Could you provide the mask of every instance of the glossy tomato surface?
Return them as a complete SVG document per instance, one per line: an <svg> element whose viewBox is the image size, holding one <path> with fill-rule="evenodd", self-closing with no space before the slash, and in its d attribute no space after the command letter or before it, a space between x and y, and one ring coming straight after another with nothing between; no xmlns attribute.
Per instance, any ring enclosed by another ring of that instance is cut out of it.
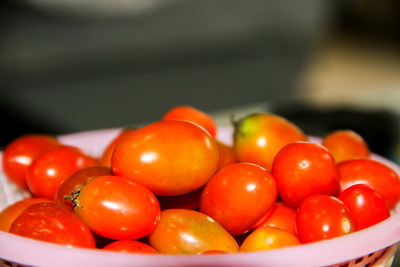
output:
<svg viewBox="0 0 400 267"><path fill-rule="evenodd" d="M111 163L112 169L114 174L127 178L145 185L157 195L178 195L187 193L195 190L203 186L213 175L217 169L218 159L218 150L214 139L207 133L203 129L192 123L184 121L175 121L171 120L152 123L137 130L125 137L116 147L113 154Z"/></svg>
<svg viewBox="0 0 400 267"><path fill-rule="evenodd" d="M153 248L147 244L144 243L139 241L133 240L118 240L110 243L106 245L102 250L111 251L125 253L132 253L151 254L158 254L158 252Z"/></svg>

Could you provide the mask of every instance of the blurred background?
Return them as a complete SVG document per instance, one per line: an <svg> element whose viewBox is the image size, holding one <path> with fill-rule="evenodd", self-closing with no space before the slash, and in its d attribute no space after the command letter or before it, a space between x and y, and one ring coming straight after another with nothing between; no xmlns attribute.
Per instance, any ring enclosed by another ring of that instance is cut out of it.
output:
<svg viewBox="0 0 400 267"><path fill-rule="evenodd" d="M349 128L355 130L363 136L373 151L399 162L400 58L400 0L369 1L357 0L346 1L290 0L274 1L238 0L202 1L178 0L23 0L19 1L3 0L0 5L0 111L2 123L0 134L0 148L22 134L36 132L59 134L107 128L121 127L158 120L171 107L182 104L194 106L213 115L219 125L229 125L229 115L243 116L251 112L267 111L280 114L297 124L308 134L321 136L336 128Z"/></svg>

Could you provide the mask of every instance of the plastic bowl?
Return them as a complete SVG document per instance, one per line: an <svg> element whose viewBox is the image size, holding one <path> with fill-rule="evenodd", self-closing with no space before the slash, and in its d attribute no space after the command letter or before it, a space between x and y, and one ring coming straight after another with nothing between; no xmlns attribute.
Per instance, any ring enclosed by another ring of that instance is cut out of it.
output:
<svg viewBox="0 0 400 267"><path fill-rule="evenodd" d="M0 258L6 266L26 265L41 266L328 266L332 265L343 266L368 266L372 264L380 266L390 266L397 248L397 244L400 240L400 203L396 204L391 217L374 226L342 237L298 246L266 251L225 255L181 255L177 256L169 255L150 255L128 254L102 251L94 249L71 248L21 237L0 231ZM109 129L59 136L61 142L79 147L85 152L94 156L100 155L108 143L119 133L122 129ZM26 196L27 192L21 191L8 182L0 166L0 209ZM219 128L217 138L221 141L228 144L232 143L232 128ZM392 162L374 154L372 158L391 166L400 176L400 167ZM319 142L319 139L310 137L311 141Z"/></svg>

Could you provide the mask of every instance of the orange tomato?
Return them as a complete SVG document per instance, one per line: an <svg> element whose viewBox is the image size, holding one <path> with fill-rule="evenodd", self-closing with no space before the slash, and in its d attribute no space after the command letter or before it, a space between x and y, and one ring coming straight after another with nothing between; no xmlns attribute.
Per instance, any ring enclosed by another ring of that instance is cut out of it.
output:
<svg viewBox="0 0 400 267"><path fill-rule="evenodd" d="M278 202L274 204L274 205L267 214L263 221L257 226L257 228L262 227L275 227L290 233L295 234L296 222L296 210L282 202Z"/></svg>
<svg viewBox="0 0 400 267"><path fill-rule="evenodd" d="M216 140L216 142L218 150L219 157L217 170L219 170L229 165L237 162L235 152L232 146L227 145L223 143L220 141Z"/></svg>
<svg viewBox="0 0 400 267"><path fill-rule="evenodd" d="M111 141L103 152L99 160L100 164L104 166L111 167L111 160L112 154L116 145L117 145L119 141L132 132L135 131L135 128L127 128L123 130Z"/></svg>

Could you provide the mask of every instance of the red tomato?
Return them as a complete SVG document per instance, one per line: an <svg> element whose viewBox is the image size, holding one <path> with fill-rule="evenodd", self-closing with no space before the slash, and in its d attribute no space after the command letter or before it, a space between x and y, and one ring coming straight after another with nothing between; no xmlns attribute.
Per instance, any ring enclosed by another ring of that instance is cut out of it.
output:
<svg viewBox="0 0 400 267"><path fill-rule="evenodd" d="M162 121L171 120L184 120L192 122L197 124L206 130L211 136L215 137L217 129L216 125L212 117L202 111L190 106L176 106L168 111L162 118Z"/></svg>
<svg viewBox="0 0 400 267"><path fill-rule="evenodd" d="M104 166L111 167L111 160L112 154L116 145L117 145L119 141L132 132L136 130L135 128L128 128L123 130L111 141L103 152L100 158L100 164Z"/></svg>
<svg viewBox="0 0 400 267"><path fill-rule="evenodd" d="M368 146L362 137L355 132L351 130L337 130L325 136L321 144L326 147L330 152L337 162L340 162L351 159L369 157L370 153Z"/></svg>
<svg viewBox="0 0 400 267"><path fill-rule="evenodd" d="M270 170L275 156L284 145L297 141L305 141L308 139L301 130L296 126L282 117L272 114L253 114L248 116L247 116L235 124L234 135L234 147L237 159L240 162L249 162L257 164L264 167L269 171Z"/></svg>
<svg viewBox="0 0 400 267"><path fill-rule="evenodd" d="M354 231L354 225L350 215L345 205L338 198L327 195L313 195L302 201L297 210L296 224L297 234L299 239L303 243L313 242L336 237L348 234Z"/></svg>
<svg viewBox="0 0 400 267"><path fill-rule="evenodd" d="M101 176L112 175L111 168L103 166L93 166L91 167L83 168L71 174L67 179L62 182L57 191L55 197L55 201L60 204L66 205L72 209L73 207L72 200L71 198L67 199L65 197L67 196L72 197L72 192L89 181L91 179L94 177Z"/></svg>
<svg viewBox="0 0 400 267"><path fill-rule="evenodd" d="M232 146L229 146L217 140L216 140L218 151L219 157L217 170L219 170L229 165L237 162L235 152Z"/></svg>
<svg viewBox="0 0 400 267"><path fill-rule="evenodd" d="M295 234L284 231L284 230L272 227L261 227L252 232L244 241L240 248L240 252L247 252L267 250L299 245L301 244L299 240Z"/></svg>
<svg viewBox="0 0 400 267"><path fill-rule="evenodd" d="M295 234L296 220L296 210L282 202L277 202L268 212L264 219L260 224L256 226L257 228L262 227L275 227L290 233Z"/></svg>
<svg viewBox="0 0 400 267"><path fill-rule="evenodd" d="M103 249L103 250L119 252L126 253L132 253L151 254L158 254L158 253L155 249L148 245L142 242L134 240L118 240L106 245Z"/></svg>
<svg viewBox="0 0 400 267"><path fill-rule="evenodd" d="M380 193L384 197L389 210L400 200L400 184L399 177L396 172L389 167L377 161L369 159L353 159L355 160L350 160L339 163L338 166L340 173L340 185L341 191L343 191L351 186L355 184L366 184L368 185Z"/></svg>
<svg viewBox="0 0 400 267"><path fill-rule="evenodd" d="M150 234L149 239L151 246L156 249L159 253L166 254L198 254L203 252L212 250L223 251L230 253L238 252L238 245L234 238L217 222L208 216L200 212L182 209L171 209L163 211L162 210L160 222L153 233Z"/></svg>
<svg viewBox="0 0 400 267"><path fill-rule="evenodd" d="M12 223L14 222L15 218L19 216L23 210L33 204L43 202L50 202L50 200L42 198L27 198L22 200L21 200L14 203L8 206L0 212L0 231L8 232Z"/></svg>
<svg viewBox="0 0 400 267"><path fill-rule="evenodd" d="M62 182L69 177L69 175L82 168L97 165L97 161L93 158L85 154L77 148L69 146L62 145L50 149L38 155L29 167L27 171L27 182L29 189L35 196L47 198L54 200L57 191Z"/></svg>
<svg viewBox="0 0 400 267"><path fill-rule="evenodd" d="M355 226L355 230L360 230L376 224L384 220L390 216L390 212L386 205L384 198L375 190L364 184L357 184L350 187L345 190L339 195L339 199L345 204L349 211Z"/></svg>
<svg viewBox="0 0 400 267"><path fill-rule="evenodd" d="M32 161L39 153L55 146L59 145L58 140L52 136L40 134L32 134L28 135L25 135L16 139L7 145L3 153L2 163L4 172L9 179L17 184L21 189L27 189L26 178L26 172Z"/></svg>
<svg viewBox="0 0 400 267"><path fill-rule="evenodd" d="M91 248L95 248L95 241L90 230L69 208L55 203L45 202L34 204L26 208L14 221L10 228L10 233L16 234L22 236L44 241L60 244L68 246Z"/></svg>
<svg viewBox="0 0 400 267"><path fill-rule="evenodd" d="M160 208L157 199L151 191L142 185L118 176L99 176L92 179L78 191L74 200L75 208L75 212L96 234L113 239L135 239L143 237L151 233L159 222L160 216Z"/></svg>
<svg viewBox="0 0 400 267"><path fill-rule="evenodd" d="M278 189L279 195L285 203L296 208L302 200L311 195L320 194L336 195L339 191L339 173L337 167L333 158L326 148L318 144L307 142L297 142L285 146L277 155L273 163L272 170L272 174L276 181Z"/></svg>
<svg viewBox="0 0 400 267"><path fill-rule="evenodd" d="M170 209L186 209L195 210L199 207L200 196L203 190L203 187L200 188L196 190L185 194L174 196L159 196L157 197L159 201L161 209L161 210Z"/></svg>
<svg viewBox="0 0 400 267"><path fill-rule="evenodd" d="M192 123L184 121L162 121L153 123L135 131L127 136L119 142L114 151L111 162L113 173L140 183L146 186L157 195L178 195L187 193L195 190L203 186L212 177L216 170L218 162L218 151L216 143L212 137L199 127Z"/></svg>
<svg viewBox="0 0 400 267"><path fill-rule="evenodd" d="M277 194L277 190L275 181L271 174L260 166L249 163L236 163L228 166L219 171L207 184L204 189L200 199L200 211L208 215L217 221L233 235L239 235L251 229L259 218L265 214L272 206L276 200Z"/></svg>

